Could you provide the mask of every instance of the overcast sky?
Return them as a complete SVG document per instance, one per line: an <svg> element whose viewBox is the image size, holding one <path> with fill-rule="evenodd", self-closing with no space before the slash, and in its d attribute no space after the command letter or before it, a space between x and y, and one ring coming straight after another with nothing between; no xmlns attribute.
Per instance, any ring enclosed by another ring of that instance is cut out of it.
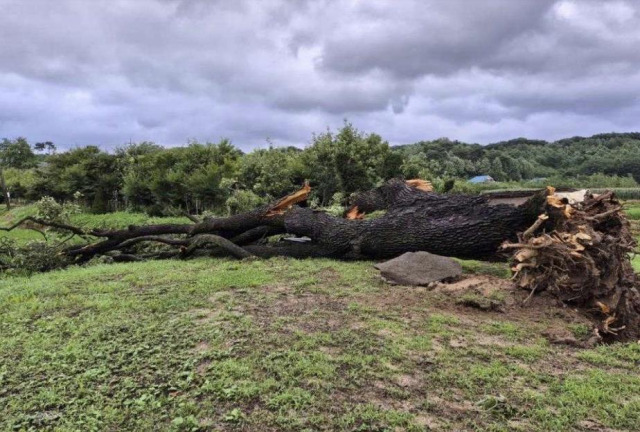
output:
<svg viewBox="0 0 640 432"><path fill-rule="evenodd" d="M267 137L276 145L307 145L313 133L339 127L346 117L363 131L378 133L395 145L444 136L470 142L488 143L522 136L550 140L577 135L640 130L640 0L480 0L352 1L125 0L0 0L0 137L26 136L30 141L52 140L61 148L92 144L111 149L128 141L150 140L163 145L182 145L189 139L216 141L226 136L244 150L266 146Z"/></svg>

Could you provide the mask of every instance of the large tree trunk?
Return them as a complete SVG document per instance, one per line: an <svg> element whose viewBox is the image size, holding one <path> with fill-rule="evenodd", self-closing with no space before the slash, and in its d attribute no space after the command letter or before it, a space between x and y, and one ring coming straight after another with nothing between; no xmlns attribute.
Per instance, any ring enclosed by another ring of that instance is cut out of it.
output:
<svg viewBox="0 0 640 432"><path fill-rule="evenodd" d="M417 194L409 206L392 206L383 216L369 220L353 220L341 219L306 208L296 208L288 212L284 220L286 232L302 236L308 236L320 245L333 250L335 256L345 257L386 258L413 251L426 251L440 255L478 259L495 258L503 241L516 238L516 234L523 230L535 220L536 214L532 214L525 208L503 205L491 206L487 202L470 197L458 197L452 200L441 200L436 194Z"/></svg>
<svg viewBox="0 0 640 432"><path fill-rule="evenodd" d="M164 225L133 227L118 231L92 231L88 234L107 238L102 241L80 247L72 247L66 250L67 254L83 261L96 255L129 248L136 244L147 241L164 241L158 237L170 234L186 234L185 238L172 246L186 247L201 235L215 235L237 244L254 246L246 249L256 256L288 255L293 256L326 256L349 259L372 259L392 257L406 252L421 250L443 255L466 258L493 259L499 257L499 245L506 240L516 240L517 233L525 229L535 220L541 208L543 200L534 197L523 206L492 205L487 198L462 195L445 196L413 187L400 180L392 180L376 190L357 196L353 201L367 211L386 210L385 215L372 219L346 219L332 216L324 212L294 205L305 198L308 190L286 197L274 204L261 207L252 211L224 218L214 218L191 225ZM255 242L278 233L310 238L309 243L294 245L269 244L256 246Z"/></svg>

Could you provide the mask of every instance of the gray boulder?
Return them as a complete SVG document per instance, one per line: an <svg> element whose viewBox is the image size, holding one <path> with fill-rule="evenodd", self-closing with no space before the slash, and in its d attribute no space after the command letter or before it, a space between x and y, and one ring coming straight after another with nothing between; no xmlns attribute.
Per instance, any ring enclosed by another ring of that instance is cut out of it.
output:
<svg viewBox="0 0 640 432"><path fill-rule="evenodd" d="M451 258L433 254L426 252L421 251L406 253L388 261L376 264L375 268L381 271L381 276L390 283L402 285L407 285L422 286L434 282L458 276L462 274L462 268L460 264Z"/></svg>

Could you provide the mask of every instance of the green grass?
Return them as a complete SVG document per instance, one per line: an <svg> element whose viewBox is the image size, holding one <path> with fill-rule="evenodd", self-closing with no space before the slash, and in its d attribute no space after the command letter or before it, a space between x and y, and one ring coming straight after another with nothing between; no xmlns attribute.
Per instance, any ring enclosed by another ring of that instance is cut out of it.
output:
<svg viewBox="0 0 640 432"><path fill-rule="evenodd" d="M438 430L579 430L584 420L601 429L632 430L640 429L640 344L630 343L583 350L546 344L539 334L548 326L580 334L585 330L550 313L528 321L516 313L479 312L456 305L450 296L424 289L385 285L370 263L278 259L242 262L226 260L200 259L92 266L0 281L0 430L170 430L272 430L419 431L429 427Z"/></svg>
<svg viewBox="0 0 640 432"><path fill-rule="evenodd" d="M36 214L35 206L31 205L24 206L14 207L10 210L7 210L5 206L0 209L0 218L4 221L18 220L24 217L28 216L32 216Z"/></svg>
<svg viewBox="0 0 640 432"><path fill-rule="evenodd" d="M31 216L35 215L35 208L32 204L28 206L15 207L8 212L4 206L0 211L0 225L5 226L9 226L14 223L27 216ZM17 228L10 232L0 231L0 238L9 238L23 244L33 240L43 240L43 236L36 231L27 229Z"/></svg>
<svg viewBox="0 0 640 432"><path fill-rule="evenodd" d="M578 351L564 346L551 346L540 336L545 327L561 328L581 339L591 331L584 325L563 321L551 313L527 322L516 313L478 312L463 306L470 302L504 303L498 290L487 298L472 292L456 298L422 289L390 286L381 282L371 263L346 263L327 260L300 261L280 259L242 262L212 259L92 266L36 275L29 278L8 277L0 281L0 430L356 430L485 430L579 430L585 420L599 429L640 430L640 377L636 369L640 359L640 345L631 343ZM137 213L120 212L106 215L76 214L71 223L87 227L121 228L148 223L190 223L186 218L153 218ZM459 260L465 273L509 277L507 264ZM4 226L34 212L33 205L0 212L0 223ZM36 231L20 229L0 234L24 242L43 238ZM627 211L632 219L640 207L632 204ZM640 272L640 255L631 262Z"/></svg>
<svg viewBox="0 0 640 432"><path fill-rule="evenodd" d="M92 228L95 227L102 227L116 229L122 229L132 225L156 224L163 223L191 223L187 217L151 217L143 213L123 212L115 212L106 214L94 214L82 213L71 216L71 223L79 226Z"/></svg>
<svg viewBox="0 0 640 432"><path fill-rule="evenodd" d="M636 220L640 220L640 207L634 207L626 210L627 216L630 218L628 219Z"/></svg>
<svg viewBox="0 0 640 432"><path fill-rule="evenodd" d="M471 274L482 274L494 276L502 278L507 278L511 277L511 272L508 264L503 262L491 262L472 260L468 260L456 259L462 266L464 272Z"/></svg>
<svg viewBox="0 0 640 432"><path fill-rule="evenodd" d="M640 201L628 201L625 205L625 212L627 215L629 219L636 220L640 220Z"/></svg>

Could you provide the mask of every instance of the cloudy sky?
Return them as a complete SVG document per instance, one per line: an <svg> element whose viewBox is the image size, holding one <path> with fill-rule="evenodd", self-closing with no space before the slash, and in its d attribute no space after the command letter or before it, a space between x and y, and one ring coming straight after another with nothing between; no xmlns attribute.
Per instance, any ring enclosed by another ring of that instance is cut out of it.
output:
<svg viewBox="0 0 640 432"><path fill-rule="evenodd" d="M441 137L484 143L523 136L551 140L569 136L640 129L640 0L392 0L291 1L179 0L0 0L0 137L26 136L30 141L52 140L60 147L95 144L109 149L131 141L151 140L164 145L182 145L189 139L216 140L227 137L244 150L265 146L267 137L276 145L307 145L313 132L339 127L346 117L363 131L379 133L394 145Z"/></svg>

